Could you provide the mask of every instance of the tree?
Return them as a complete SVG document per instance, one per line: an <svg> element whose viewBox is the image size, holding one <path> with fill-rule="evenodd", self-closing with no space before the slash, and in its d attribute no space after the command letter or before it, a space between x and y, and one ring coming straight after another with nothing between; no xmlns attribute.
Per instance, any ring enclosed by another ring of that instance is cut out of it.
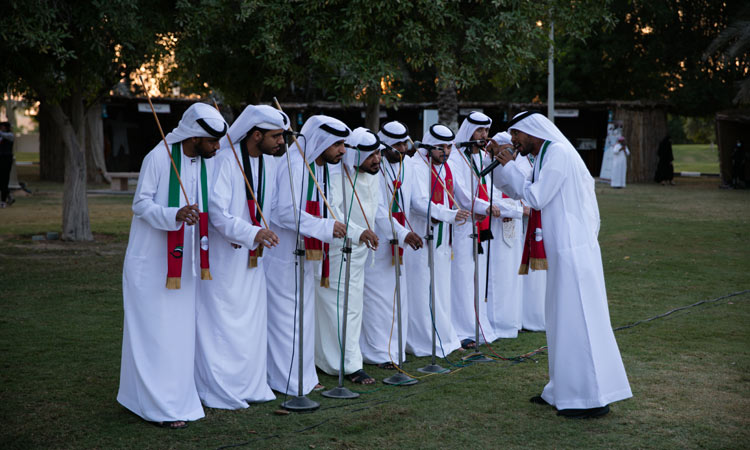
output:
<svg viewBox="0 0 750 450"><path fill-rule="evenodd" d="M117 82L158 52L157 33L169 31L163 22L168 5L163 2L127 0L64 2L49 0L10 0L4 7L0 22L0 52L8 63L0 72L3 82L26 97L39 100L60 133L65 156L62 238L69 240L92 240L86 195L86 178L87 116L90 110Z"/></svg>
<svg viewBox="0 0 750 450"><path fill-rule="evenodd" d="M656 2L637 0L612 0L611 11L619 20L613 28L600 30L595 40L583 42L576 38L561 36L556 41L556 94L559 101L611 100L646 100L668 102L678 114L703 116L729 106L734 95L734 81L741 79L748 64L746 52L732 58L732 64L728 64L716 55L716 49L710 49L709 56L701 59L710 43L726 28L730 17L736 17L742 3L736 0L720 2L709 0L671 0ZM517 89L507 89L506 94L511 100L528 101L537 96L543 97L546 90L546 68L540 67Z"/></svg>
<svg viewBox="0 0 750 450"><path fill-rule="evenodd" d="M610 23L611 19L608 10L609 2L580 2L568 0L548 0L533 2L519 2L510 0L480 1L465 2L437 1L427 2L419 8L421 31L407 46L412 68L417 71L425 70L434 71L441 121L457 129L457 101L461 92L483 84L487 87L481 94L485 99L492 96L494 92L516 84L535 67L546 61L549 44L547 25L554 19L556 34L582 40L591 34L597 25L602 26Z"/></svg>

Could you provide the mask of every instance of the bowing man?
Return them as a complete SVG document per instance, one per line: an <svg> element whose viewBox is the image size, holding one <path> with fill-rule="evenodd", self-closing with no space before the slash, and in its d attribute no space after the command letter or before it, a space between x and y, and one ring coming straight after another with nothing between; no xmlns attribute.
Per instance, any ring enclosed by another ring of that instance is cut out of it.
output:
<svg viewBox="0 0 750 450"><path fill-rule="evenodd" d="M210 258L214 272L213 281L201 283L196 315L196 385L203 404L212 408L233 409L247 408L249 402L264 402L276 398L267 383L267 302L264 247L274 247L279 240L264 222L270 217L272 200L275 194L276 155L281 153L284 142L283 131L289 127L289 118L282 112L268 105L249 105L234 122L221 142L221 150L214 163L213 191L209 201L212 214L210 219L209 238L213 244Z"/></svg>
<svg viewBox="0 0 750 450"><path fill-rule="evenodd" d="M346 141L347 150L342 162L334 165L329 163L330 179L330 190L329 201L337 216L347 224L347 235L352 241L347 319L347 330L345 338L344 373L347 379L358 384L372 384L376 381L363 370L363 362L359 344L362 321L363 295L365 272L365 263L371 250L377 250L379 239L369 225L375 223L380 197L380 142L377 136L366 128L355 128ZM337 239L330 246L330 279L328 285L316 282L316 365L328 375L336 375L340 372L343 313L346 276L342 250L345 243L344 239Z"/></svg>
<svg viewBox="0 0 750 450"><path fill-rule="evenodd" d="M540 396L532 397L531 402L555 406L559 415L574 418L596 417L609 413L609 403L629 398L632 394L610 322L600 248L597 239L600 223L593 179L578 153L556 126L540 113L524 112L514 117L509 126L513 143L519 147L521 156L532 154L536 159L530 179L518 166L524 161L515 161L509 151L500 152L496 157L503 167L498 167L493 174L496 184L511 197L521 199L532 208L521 267L522 274L531 269L548 269L545 314L549 355L549 381Z"/></svg>
<svg viewBox="0 0 750 450"><path fill-rule="evenodd" d="M196 388L194 373L196 303L199 275L210 283L207 233L210 181L206 161L214 156L219 148L219 139L226 133L227 124L216 109L206 104L195 103L186 110L176 128L166 136L169 152L161 141L148 153L143 161L133 202L133 216L123 269L123 295L124 317L122 355L118 402L144 419L169 428L184 428L188 421L200 419L204 414Z"/></svg>
<svg viewBox="0 0 750 450"><path fill-rule="evenodd" d="M401 356L405 358L405 348L408 320L408 298L406 281L407 277L404 260L411 257L411 253L422 247L422 238L410 228L405 219L409 214L414 183L415 180L407 151L409 138L407 126L397 121L392 121L383 125L378 135L382 143L388 145L381 149L382 155L379 178L380 190L379 211L374 226L381 243L376 251L370 252L365 267L363 319L360 347L364 362L368 364L375 364L384 369L395 369L395 362L399 360L397 331L394 317L395 311L394 305L396 285L395 268L395 251L399 252L401 262L400 277L402 312L402 341ZM393 238L394 229L399 242L398 246L388 244Z"/></svg>
<svg viewBox="0 0 750 450"><path fill-rule="evenodd" d="M339 163L345 152L344 142L351 130L342 122L329 116L317 115L309 118L302 128L299 141L302 153L295 147L288 149L289 166L281 159L276 175L276 194L272 207L271 230L279 236L280 244L266 252L268 303L268 380L271 389L287 394L290 388L296 395L299 378L297 341L299 337L298 318L302 314L304 325L303 396L315 389L321 389L315 368L315 292L314 281L316 277L323 283L329 283L330 262L328 258L330 242L346 235L346 225L330 216L324 200L310 174L312 174L326 197L330 192L330 182L328 174L328 163ZM297 247L298 233L304 238L304 292L300 293L295 251ZM298 295L304 295L304 310L300 312Z"/></svg>

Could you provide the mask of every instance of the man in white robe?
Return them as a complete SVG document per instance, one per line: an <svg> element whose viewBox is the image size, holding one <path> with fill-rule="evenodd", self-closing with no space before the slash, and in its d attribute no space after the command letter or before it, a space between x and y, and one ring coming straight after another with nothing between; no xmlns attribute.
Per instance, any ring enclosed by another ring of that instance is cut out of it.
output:
<svg viewBox="0 0 750 450"><path fill-rule="evenodd" d="M365 271L365 262L369 252L378 248L378 237L367 225L374 224L380 198L378 172L380 161L379 140L375 134L364 128L355 128L346 141L347 152L339 164L329 164L330 182L329 202L335 213L347 226L347 238L351 239L350 268L346 335L343 337L344 302L346 275L346 260L342 257L346 239L336 239L330 245L330 276L328 286L321 285L319 276L316 283L316 349L315 358L317 367L329 375L336 375L340 372L342 344L344 348L344 373L347 379L358 384L374 384L376 380L363 371L363 362L359 344L362 321L363 295Z"/></svg>
<svg viewBox="0 0 750 450"><path fill-rule="evenodd" d="M617 143L613 146L612 152L611 188L623 188L626 186L627 168L627 157L631 154L626 144L624 136L620 136Z"/></svg>
<svg viewBox="0 0 750 450"><path fill-rule="evenodd" d="M429 149L419 148L411 160L414 177L414 181L409 219L416 232L427 231L428 219L430 224L429 229L432 239L424 245L433 245L434 255L435 306L434 319L436 334L436 356L446 356L461 346L452 323L451 310L451 256L452 226L471 219L470 211L460 209L457 203L471 204L470 196L453 178L451 165L448 161L454 138L453 131L441 124L434 124L429 130L421 144ZM427 356L432 354L432 337L433 323L430 299L430 270L427 250L407 255L406 262L409 276L407 280L409 301L407 351L417 356ZM486 213L486 208L477 203L478 214Z"/></svg>
<svg viewBox="0 0 750 450"><path fill-rule="evenodd" d="M209 239L212 244L210 259L213 270L213 281L201 283L196 313L196 385L203 404L212 408L233 409L247 408L249 402L262 402L276 399L267 381L267 303L265 267L262 246L273 247L278 240L275 234L267 228L262 219L270 220L272 200L275 194L275 155L281 153L284 142L283 131L289 127L289 118L282 112L268 105L249 105L237 118L221 142L221 151L214 163L213 189L210 198L210 215Z"/></svg>
<svg viewBox="0 0 750 450"><path fill-rule="evenodd" d="M339 162L345 152L344 142L351 132L341 121L327 116L317 115L309 118L302 128L298 141L302 152L294 145L289 147L286 157L277 162L276 177L276 194L273 198L271 228L279 238L279 245L264 252L268 294L268 382L272 389L284 394L307 395L314 389L320 389L315 368L315 280L317 272L325 267L327 261L319 262L327 243L332 242L333 238L345 236L346 228L342 217L331 218L324 202L305 166L313 167L315 179L324 191L330 192L327 164ZM302 312L304 358L302 372L303 387L299 393L299 305L299 294L303 295L304 305ZM299 270L295 253L298 245L298 237L305 237L304 276L304 292L299 292Z"/></svg>
<svg viewBox="0 0 750 450"><path fill-rule="evenodd" d="M405 358L408 317L407 275L404 260L408 258L408 254L421 248L422 240L416 232L410 229L405 219L409 215L414 178L406 153L409 138L407 126L397 121L391 121L382 126L378 136L386 146L382 151L383 156L379 175L380 195L379 208L382 212L376 216L375 230L381 243L376 251L369 252L365 267L364 297L362 331L359 342L364 362L370 364L377 364L380 368L393 369L399 360L398 335L395 301L396 290L395 251L401 251L400 282L401 304L401 324L402 340L401 357ZM389 244L394 238L394 231L399 242L398 247Z"/></svg>
<svg viewBox="0 0 750 450"><path fill-rule="evenodd" d="M133 202L133 216L123 269L123 295L124 317L122 354L118 402L144 419L169 428L184 428L188 422L204 416L194 379L195 327L195 312L199 270L209 272L199 261L207 249L208 242L199 236L199 214L207 208L208 189L210 185L205 160L214 156L219 148L219 139L226 133L227 124L215 108L198 102L186 110L176 128L165 137L170 150L160 141L143 161ZM180 173L181 185L174 174L170 152ZM188 198L186 203L181 186Z"/></svg>
<svg viewBox="0 0 750 450"><path fill-rule="evenodd" d="M520 201L509 198L491 181L493 192L493 203L499 206L502 212L502 219L492 221L492 227L493 239L490 243L490 265L491 271L488 283L488 316L497 338L515 338L522 327L522 277L518 273L523 248L522 219L524 215L524 208ZM492 151L502 145L510 144L511 138L507 131L494 135L488 145L488 149Z"/></svg>
<svg viewBox="0 0 750 450"><path fill-rule="evenodd" d="M541 212L541 221L528 244L539 253L539 244L543 245L542 250L530 264L540 263L540 257L545 255L548 266L546 298L546 321L550 380L540 396L531 398L532 402L553 405L564 417L579 418L597 417L609 413L609 403L629 398L632 394L610 322L600 249L597 238L600 224L593 179L578 153L560 131L545 117L539 113L525 112L518 115L510 122L509 131L522 156L532 153L536 158L532 177L528 178L510 152L504 151L496 156L501 165L493 173L496 184L511 197L522 199L529 207Z"/></svg>
<svg viewBox="0 0 750 450"><path fill-rule="evenodd" d="M490 223L498 222L500 211L497 205L494 209L494 221L485 216L475 221L477 235L483 240L477 260L479 301L476 310L474 300L475 278L475 264L473 252L474 245L472 235L475 229L470 220L454 227L453 252L454 256L451 262L451 307L453 324L463 349L475 349L477 317L480 325L479 336L480 341L493 342L497 336L487 315L488 304L484 300L484 294L487 254L489 228L480 232L480 228L489 227ZM473 111L463 121L456 135L456 143L451 152L449 162L458 185L472 197L474 203L485 208L489 207L490 192L486 177L482 177L483 184L478 184L478 174L483 168L480 150L487 138L492 121L489 117L479 111ZM460 205L466 209L472 209L472 204Z"/></svg>
<svg viewBox="0 0 750 450"><path fill-rule="evenodd" d="M521 304L522 314L522 329L530 331L545 331L545 318L544 316L545 306L546 284L547 270L536 270L530 269L528 274L520 276L522 287L522 300ZM519 155L516 160L518 164L519 169L525 173L527 178L531 177L531 172L533 168L533 155L529 154L524 157ZM521 245L523 244L528 227L528 207L524 206L523 230L520 235Z"/></svg>

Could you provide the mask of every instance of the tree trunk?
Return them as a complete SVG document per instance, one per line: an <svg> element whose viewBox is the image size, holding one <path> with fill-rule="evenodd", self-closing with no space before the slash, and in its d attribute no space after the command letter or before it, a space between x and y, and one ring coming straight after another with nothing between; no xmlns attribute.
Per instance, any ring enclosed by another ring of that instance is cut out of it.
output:
<svg viewBox="0 0 750 450"><path fill-rule="evenodd" d="M52 117L51 108L47 102L41 100L38 113L40 148L40 179L49 181L64 182L65 156L63 148L63 140L60 128L55 122Z"/></svg>
<svg viewBox="0 0 750 450"><path fill-rule="evenodd" d="M365 127L376 133L379 131L380 109L380 97L374 95L372 96L367 96L366 112L365 119Z"/></svg>
<svg viewBox="0 0 750 450"><path fill-rule="evenodd" d="M80 93L75 93L66 100L67 114L59 104L50 105L51 116L61 133L65 150L65 168L63 202L63 222L62 239L74 241L92 241L93 237L90 226L86 192L86 113Z"/></svg>
<svg viewBox="0 0 750 450"><path fill-rule="evenodd" d="M112 182L107 172L104 154L104 146L103 125L101 115L101 104L98 103L93 105L89 108L85 118L86 124L86 143L87 141L86 162L87 182L92 183Z"/></svg>
<svg viewBox="0 0 750 450"><path fill-rule="evenodd" d="M623 121L623 131L626 141L631 153L628 159L627 182L648 182L653 180L657 162L657 150L660 142L668 134L666 111L662 109L629 109L620 107L615 112L615 118Z"/></svg>
<svg viewBox="0 0 750 450"><path fill-rule="evenodd" d="M440 123L449 127L455 134L458 130L458 102L455 82L452 82L447 86L438 92L438 115Z"/></svg>

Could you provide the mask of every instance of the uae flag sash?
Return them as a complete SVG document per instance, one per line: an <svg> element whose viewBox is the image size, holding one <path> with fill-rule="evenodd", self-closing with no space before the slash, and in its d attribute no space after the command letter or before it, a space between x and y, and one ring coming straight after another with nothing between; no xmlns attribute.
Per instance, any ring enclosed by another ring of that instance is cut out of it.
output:
<svg viewBox="0 0 750 450"><path fill-rule="evenodd" d="M533 270L547 270L548 266L544 247L541 216L541 211L531 208L525 240L521 264L519 268L519 275L528 274L529 268ZM549 145L550 141L545 141L541 149L539 160L539 172L541 174L543 158ZM532 173L532 184L534 181L534 173Z"/></svg>
<svg viewBox="0 0 750 450"><path fill-rule="evenodd" d="M208 208L207 173L204 159L200 158L201 167L200 171L199 222L201 280L212 280L209 268L208 239ZM167 232L167 272L166 289L180 289L181 285L182 264L184 241L184 223L178 230ZM168 207L180 207L181 189L179 179L174 170L170 169ZM172 158L177 172L181 174L181 165L182 159L180 143L174 143L172 147Z"/></svg>
<svg viewBox="0 0 750 450"><path fill-rule="evenodd" d="M265 191L265 172L263 155L258 157L258 178L257 187L253 189L259 204L257 205L249 189L245 185L246 197L251 223L255 226L260 227L261 213L264 205ZM249 155L245 143L244 139L241 144L242 161L250 186L254 186L254 180L252 168ZM263 247L259 246L256 250L249 250L248 268L254 268L258 267L258 259L263 256Z"/></svg>
<svg viewBox="0 0 750 450"><path fill-rule="evenodd" d="M322 260L321 277L320 287L329 287L329 279L330 271L328 255L329 249L329 244L314 238L304 237L306 260ZM326 217L326 209L323 210L323 215L321 216L320 200L312 200L314 195L319 199L319 193L316 192L315 183L311 175L308 174L307 197L305 208L306 212L316 217ZM316 166L314 162L309 165L313 175L315 175ZM327 169L324 168L324 186L327 186Z"/></svg>
<svg viewBox="0 0 750 450"><path fill-rule="evenodd" d="M491 231L490 224L490 216L488 215L482 220L476 222L478 237L477 237L479 244L488 240L490 240L494 237ZM489 202L490 200L486 181L486 177L481 177L481 180L478 186L478 193L477 195L479 199ZM473 169L478 178L482 168L484 167L480 157L481 168L477 168L476 164L470 151L467 151L467 157L471 162ZM481 245L478 247L480 255L483 251Z"/></svg>
<svg viewBox="0 0 750 450"><path fill-rule="evenodd" d="M434 166L430 165L431 171L431 186L433 191L432 202L436 204L443 204L444 200L444 193L443 184L440 183L438 176L434 168ZM443 164L445 171L444 183L445 187L451 195L448 196L449 209L453 209L454 205L452 198L454 193L452 173L448 164ZM443 238L443 231L444 223L440 220L438 227L438 234L436 244L436 248L442 244ZM450 225L448 230L449 238L449 245L452 245L452 225Z"/></svg>
<svg viewBox="0 0 750 450"><path fill-rule="evenodd" d="M399 196L403 178L403 173L400 169L399 178L392 180L394 196L391 208L391 215L397 222L403 226L405 225L405 214L401 209L399 202ZM392 265L395 265L395 253L396 245L391 245L391 251L392 257L391 261ZM403 257L404 249L399 246L398 248L400 265L403 265Z"/></svg>

